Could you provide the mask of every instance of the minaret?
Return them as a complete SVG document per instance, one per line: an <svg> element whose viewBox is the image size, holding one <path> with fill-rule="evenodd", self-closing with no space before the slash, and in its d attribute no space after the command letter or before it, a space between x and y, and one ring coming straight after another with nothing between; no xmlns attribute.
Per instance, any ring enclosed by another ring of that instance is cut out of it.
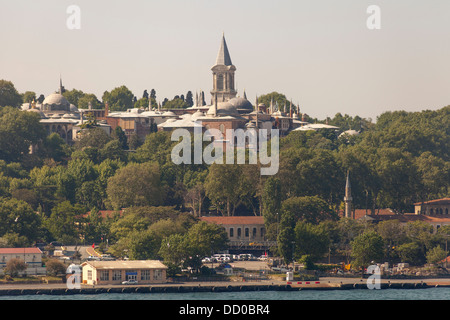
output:
<svg viewBox="0 0 450 320"><path fill-rule="evenodd" d="M227 101L235 97L237 93L235 89L235 81L234 76L236 68L232 63L225 38L223 34L220 48L217 57L215 65L211 69L213 73L213 89L211 92L211 98L214 103L216 95L221 94L222 96L222 100Z"/></svg>
<svg viewBox="0 0 450 320"><path fill-rule="evenodd" d="M63 87L61 75L60 76L60 87L59 92L62 96L63 92L63 88L65 87Z"/></svg>
<svg viewBox="0 0 450 320"><path fill-rule="evenodd" d="M345 217L350 218L351 218L352 214L351 215L352 209L352 205L351 186L349 176L349 172L348 170L347 175L344 200L345 204Z"/></svg>

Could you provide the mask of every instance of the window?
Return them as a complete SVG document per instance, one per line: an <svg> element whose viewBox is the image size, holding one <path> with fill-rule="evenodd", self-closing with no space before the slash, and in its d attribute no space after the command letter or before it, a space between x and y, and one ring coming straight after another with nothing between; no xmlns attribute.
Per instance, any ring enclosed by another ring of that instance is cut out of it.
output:
<svg viewBox="0 0 450 320"><path fill-rule="evenodd" d="M141 270L141 280L151 280L150 275L150 270Z"/></svg>
<svg viewBox="0 0 450 320"><path fill-rule="evenodd" d="M153 276L153 280L162 280L162 270L157 269L159 270L154 270Z"/></svg>
<svg viewBox="0 0 450 320"><path fill-rule="evenodd" d="M255 228L253 228L252 232L252 236L255 238L257 235L257 229Z"/></svg>
<svg viewBox="0 0 450 320"><path fill-rule="evenodd" d="M114 281L121 281L122 279L122 274L121 270L113 270L112 279Z"/></svg>
<svg viewBox="0 0 450 320"><path fill-rule="evenodd" d="M217 90L221 91L222 89L223 91L224 83L224 78L223 74L218 74L217 77Z"/></svg>
<svg viewBox="0 0 450 320"><path fill-rule="evenodd" d="M249 228L245 228L245 237L249 237Z"/></svg>
<svg viewBox="0 0 450 320"><path fill-rule="evenodd" d="M230 238L234 236L234 228L230 228L229 231L229 236Z"/></svg>
<svg viewBox="0 0 450 320"><path fill-rule="evenodd" d="M103 281L109 281L109 270L100 270L100 280Z"/></svg>
<svg viewBox="0 0 450 320"><path fill-rule="evenodd" d="M87 275L88 280L92 280L92 270L88 270Z"/></svg>
<svg viewBox="0 0 450 320"><path fill-rule="evenodd" d="M223 134L225 131L225 126L222 124L220 124L219 127L220 132Z"/></svg>
<svg viewBox="0 0 450 320"><path fill-rule="evenodd" d="M237 231L237 237L240 238L241 236L241 228L238 228Z"/></svg>

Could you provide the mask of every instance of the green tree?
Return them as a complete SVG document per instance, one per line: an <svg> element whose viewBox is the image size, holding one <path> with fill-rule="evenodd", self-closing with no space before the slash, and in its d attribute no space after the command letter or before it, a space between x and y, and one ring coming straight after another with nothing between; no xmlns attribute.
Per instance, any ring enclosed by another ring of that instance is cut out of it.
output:
<svg viewBox="0 0 450 320"><path fill-rule="evenodd" d="M85 213L85 211L83 207L77 204L72 206L69 201L65 201L58 204L52 211L51 215L44 220L44 224L51 234L53 238L64 243L75 243L78 238L78 231L76 222L77 217Z"/></svg>
<svg viewBox="0 0 450 320"><path fill-rule="evenodd" d="M13 277L17 277L20 272L24 272L27 268L27 266L24 260L17 258L13 258L7 261L4 271L4 272L10 274L12 278Z"/></svg>
<svg viewBox="0 0 450 320"><path fill-rule="evenodd" d="M42 221L29 204L23 201L15 199L0 198L0 237L1 237L8 233L16 233L19 237L22 236L26 238L29 245L39 237L41 228Z"/></svg>
<svg viewBox="0 0 450 320"><path fill-rule="evenodd" d="M133 108L134 104L133 99L134 95L125 85L118 87L114 88L111 92L105 91L102 98L103 102L109 104L109 109L112 111L125 111L129 109Z"/></svg>
<svg viewBox="0 0 450 320"><path fill-rule="evenodd" d="M13 162L25 159L29 153L29 149L31 145L37 145L46 136L44 128L40 122L40 118L36 113L23 111L9 107L7 108L0 109L0 159Z"/></svg>
<svg viewBox="0 0 450 320"><path fill-rule="evenodd" d="M302 221L298 221L294 230L295 234L295 238L294 257L298 259L303 256L308 255L314 262L320 259L329 251L330 242L329 238L323 225L314 225L310 223L306 223Z"/></svg>
<svg viewBox="0 0 450 320"><path fill-rule="evenodd" d="M21 96L16 89L14 85L11 81L4 80L0 80L0 107L7 107L5 106L17 107L21 104L22 100Z"/></svg>
<svg viewBox="0 0 450 320"><path fill-rule="evenodd" d="M131 163L124 167L118 170L114 176L108 179L107 192L109 200L113 208L118 209L133 206L158 205L162 205L165 197L165 191L161 184L160 175L160 170L158 165L153 163L145 163L141 164Z"/></svg>
<svg viewBox="0 0 450 320"><path fill-rule="evenodd" d="M279 179L275 177L271 176L265 181L262 193L262 211L264 219L267 232L268 239L276 239L279 226L279 220L281 213L281 203L282 199L281 190L281 184Z"/></svg>
<svg viewBox="0 0 450 320"><path fill-rule="evenodd" d="M358 267L366 267L373 261L380 261L384 256L384 242L381 236L379 236L376 232L372 231L367 231L360 235L355 237L351 243L352 249L353 264Z"/></svg>
<svg viewBox="0 0 450 320"><path fill-rule="evenodd" d="M23 103L31 103L36 100L36 93L32 91L27 91L22 95Z"/></svg>
<svg viewBox="0 0 450 320"><path fill-rule="evenodd" d="M427 262L433 264L437 264L441 262L447 257L448 254L449 253L442 248L443 247L437 246L427 251L426 257L427 261Z"/></svg>

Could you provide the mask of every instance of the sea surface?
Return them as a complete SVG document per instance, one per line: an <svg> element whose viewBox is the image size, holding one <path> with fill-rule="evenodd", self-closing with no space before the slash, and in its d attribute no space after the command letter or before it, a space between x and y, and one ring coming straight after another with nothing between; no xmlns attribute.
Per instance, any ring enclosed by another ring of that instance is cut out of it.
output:
<svg viewBox="0 0 450 320"><path fill-rule="evenodd" d="M115 293L93 294L55 295L33 295L11 296L0 296L0 300L107 300L183 300L188 301L211 300L233 301L254 300L335 300L450 300L450 288L447 287L443 288L413 289L391 289L373 290L363 289L341 290L313 290L291 291L267 291L233 292L222 292L218 293L210 292L184 293Z"/></svg>

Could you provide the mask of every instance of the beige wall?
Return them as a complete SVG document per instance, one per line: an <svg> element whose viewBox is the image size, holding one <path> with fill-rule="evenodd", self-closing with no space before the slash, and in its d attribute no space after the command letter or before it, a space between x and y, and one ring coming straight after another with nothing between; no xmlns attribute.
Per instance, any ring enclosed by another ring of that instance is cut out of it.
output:
<svg viewBox="0 0 450 320"><path fill-rule="evenodd" d="M82 271L82 283L90 285L97 284L120 284L124 281L128 280L127 273L136 273L136 277L135 280L137 280L139 284L149 284L166 283L166 269L132 269L134 270L126 269L97 269L90 265L84 265ZM144 275L145 279L141 279Z"/></svg>

